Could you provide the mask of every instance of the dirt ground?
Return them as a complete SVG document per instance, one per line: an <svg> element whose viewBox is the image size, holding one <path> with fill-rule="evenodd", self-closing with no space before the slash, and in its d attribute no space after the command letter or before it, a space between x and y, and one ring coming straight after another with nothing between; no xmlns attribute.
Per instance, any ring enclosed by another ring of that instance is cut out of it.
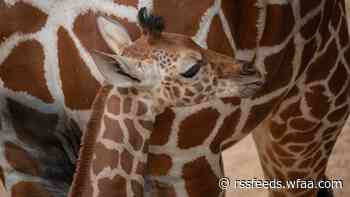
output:
<svg viewBox="0 0 350 197"><path fill-rule="evenodd" d="M232 179L251 179L255 178L260 179L262 178L262 172L255 147L251 134L238 144L228 150L224 152L224 164L225 168L226 176ZM335 190L335 197L346 197L350 196L350 152L349 154L350 146L350 120L344 128L340 136L339 137L334 150L330 159L327 171L327 176L331 179L336 180L343 179L344 188ZM231 189L227 191L227 197L267 197L267 192L262 189Z"/></svg>

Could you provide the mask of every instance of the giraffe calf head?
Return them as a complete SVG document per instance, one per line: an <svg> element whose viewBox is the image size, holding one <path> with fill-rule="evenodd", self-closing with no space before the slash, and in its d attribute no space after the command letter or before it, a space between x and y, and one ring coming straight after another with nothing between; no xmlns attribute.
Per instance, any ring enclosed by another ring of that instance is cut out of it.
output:
<svg viewBox="0 0 350 197"><path fill-rule="evenodd" d="M102 17L98 17L98 24L100 32L107 43L114 52L114 54L108 54L99 52L99 54L93 54L94 59L97 66L107 81L118 87L130 88L131 87L147 93L154 100L158 103L168 107L173 106L188 106L226 97L248 97L254 94L262 85L262 79L254 67L234 59L200 47L189 37L177 34L167 33L163 33L164 24L162 18L149 15L145 9L141 9L138 16L140 25L143 29L143 35L135 41L132 41L126 30L118 22Z"/></svg>

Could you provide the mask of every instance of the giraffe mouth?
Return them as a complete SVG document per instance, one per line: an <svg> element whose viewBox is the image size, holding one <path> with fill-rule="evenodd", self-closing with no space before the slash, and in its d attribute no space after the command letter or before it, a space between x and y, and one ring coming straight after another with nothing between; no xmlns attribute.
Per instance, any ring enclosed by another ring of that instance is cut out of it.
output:
<svg viewBox="0 0 350 197"><path fill-rule="evenodd" d="M261 90L265 83L264 81L260 80L252 82L247 82L242 84L240 89L239 91L240 95L242 98L246 98L250 97L254 95L260 90Z"/></svg>

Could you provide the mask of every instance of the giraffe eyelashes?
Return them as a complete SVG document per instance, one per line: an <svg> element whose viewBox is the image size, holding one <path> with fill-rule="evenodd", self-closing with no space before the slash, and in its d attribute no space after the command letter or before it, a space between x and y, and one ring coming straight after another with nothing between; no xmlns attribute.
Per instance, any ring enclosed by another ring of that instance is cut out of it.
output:
<svg viewBox="0 0 350 197"><path fill-rule="evenodd" d="M204 64L204 62L203 61L199 61L195 64L185 72L180 74L182 75L181 76L185 77L186 78L193 78L201 69Z"/></svg>
<svg viewBox="0 0 350 197"><path fill-rule="evenodd" d="M134 81L138 82L139 84L141 81L141 80L137 78L132 76L121 69L116 69L116 72L119 74L129 78Z"/></svg>

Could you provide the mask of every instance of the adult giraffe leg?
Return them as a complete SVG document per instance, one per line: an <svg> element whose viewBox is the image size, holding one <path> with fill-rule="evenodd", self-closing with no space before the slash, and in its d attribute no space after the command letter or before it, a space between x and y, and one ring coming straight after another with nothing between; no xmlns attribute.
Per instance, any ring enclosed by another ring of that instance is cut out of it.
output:
<svg viewBox="0 0 350 197"><path fill-rule="evenodd" d="M315 108L315 106L308 108L303 103L305 96L293 96L289 95L268 120L259 126L253 133L265 178L269 180L277 179L283 182L297 179L318 181L327 180L325 173L329 157L339 134L344 125L348 115L348 104L345 99L343 103L339 105L334 104L342 97L341 93L336 99L329 99L330 105L330 109L317 119L312 115L317 110L324 110L325 105ZM270 197L292 197L296 196L309 197L315 197L332 196L332 190L310 188L306 189L298 188L292 189L270 189ZM319 98L314 101L322 103L321 95L317 95L317 92L312 92ZM348 92L346 86L344 89L344 96Z"/></svg>
<svg viewBox="0 0 350 197"><path fill-rule="evenodd" d="M254 138L257 145L263 171L266 179L271 180L275 179L283 182L283 184L287 181L293 181L298 179L307 180L314 180L316 181L327 180L325 173L329 157L336 140L336 138L340 131L340 129L336 130L331 130L334 132L330 135L326 135L331 139L328 141L322 141L310 142L304 145L290 146L289 150L294 149L300 153L295 155L284 149L282 144L276 143L272 140L268 138L269 133L259 132L254 132ZM296 196L305 197L330 197L334 195L332 189L327 189L323 188L319 189L311 188L306 189L298 188L293 189L271 189L269 197L292 197ZM264 140L264 144L260 142Z"/></svg>

